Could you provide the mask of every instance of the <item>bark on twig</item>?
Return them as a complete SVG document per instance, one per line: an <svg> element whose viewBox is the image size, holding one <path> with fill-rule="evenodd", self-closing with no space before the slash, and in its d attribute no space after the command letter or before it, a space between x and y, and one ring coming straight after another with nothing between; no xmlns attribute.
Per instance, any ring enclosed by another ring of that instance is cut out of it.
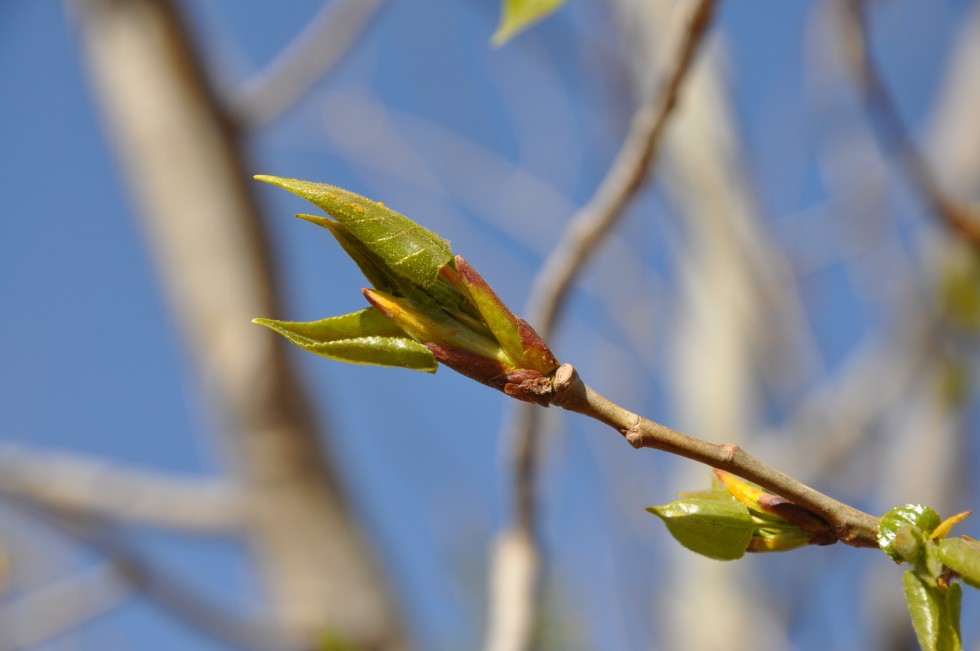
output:
<svg viewBox="0 0 980 651"><path fill-rule="evenodd" d="M833 528L838 540L852 546L877 548L878 522L877 518L831 498L769 466L732 444L716 444L701 440L642 417L614 403L584 384L571 364L565 364L556 371L553 382L554 392L552 404L591 417L619 431L634 448L650 448L664 451L733 473L793 502L823 518Z"/></svg>

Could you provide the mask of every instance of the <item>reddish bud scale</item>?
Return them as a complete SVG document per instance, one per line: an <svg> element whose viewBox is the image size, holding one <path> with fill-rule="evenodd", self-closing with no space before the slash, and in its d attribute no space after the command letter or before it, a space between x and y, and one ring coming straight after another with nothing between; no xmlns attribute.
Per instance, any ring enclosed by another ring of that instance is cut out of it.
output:
<svg viewBox="0 0 980 651"><path fill-rule="evenodd" d="M512 360L515 367L531 369L543 374L553 373L559 366L558 361L539 334L525 320L515 316L479 273L461 255L455 257L456 275L446 274L447 282L458 283L470 298L471 302L477 309L503 349Z"/></svg>

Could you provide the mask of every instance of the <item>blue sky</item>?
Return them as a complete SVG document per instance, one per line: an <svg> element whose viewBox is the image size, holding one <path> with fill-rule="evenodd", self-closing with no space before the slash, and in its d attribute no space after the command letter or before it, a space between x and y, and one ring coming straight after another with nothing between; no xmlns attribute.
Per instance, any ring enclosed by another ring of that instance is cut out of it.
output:
<svg viewBox="0 0 980 651"><path fill-rule="evenodd" d="M499 10L491 0L393 0L345 61L285 116L254 134L248 142L254 172L329 182L377 198L448 237L514 307L524 304L529 284L562 221L592 194L626 130L629 92L612 22L601 3L578 0L501 50L488 45ZM211 415L173 322L84 70L75 26L64 4L50 0L7 0L0 4L0 416L0 440L89 454L157 470L209 475L223 468ZM507 515L503 397L443 370L434 377L329 362L295 352L336 438L336 454L408 608L424 649L470 648L478 637L486 546ZM585 611L601 623L582 632L583 648L643 649L650 625L616 610L607 597L627 584L647 596L658 575L658 548L667 536L655 521L618 519L611 466L641 479L642 506L668 500L670 463L633 454L589 425L565 418L544 481L546 538L554 557L552 577L566 612ZM767 219L783 224L829 199L820 153L835 116L816 98L808 59L818 49L811 24L818 3L725 3L718 20L729 54L729 86L745 144L746 165ZM919 134L924 128L968 2L889 2L877 12L875 47L901 113ZM323 5L313 1L185 0L184 4L217 86L229 95L294 37ZM325 235L290 215L307 209L299 200L273 188L260 189L283 275L286 315L262 315L306 321L361 308L359 274ZM157 562L209 594L245 610L262 604L243 549L229 543L133 529L126 533ZM859 302L846 270L833 264L800 280L826 368L834 369L875 326L875 314ZM219 650L226 647L185 629L138 598L78 631L76 646L61 640L39 648ZM26 564L22 577L45 584L94 561L32 526L23 514L0 504L0 543ZM554 349L587 371L631 355L590 292L578 296ZM644 273L670 286L675 230L655 189L626 219L622 235L649 256ZM528 211L493 182L495 165L523 167L558 190L540 212ZM839 572L814 603L825 615L799 619L799 648L832 648L819 621L845 621L835 642L841 649L859 624L830 607ZM654 353L653 368L634 369L643 406L669 420L664 362ZM895 212L899 226L914 232L927 217L906 194ZM845 568L860 551L809 549L799 556ZM782 573L795 559L764 557L747 562ZM793 227L785 227L790 248L801 246ZM616 262L605 257L595 267L608 270ZM23 542L41 540L31 557ZM471 171L458 165L483 155ZM372 399L386 395L384 410Z"/></svg>

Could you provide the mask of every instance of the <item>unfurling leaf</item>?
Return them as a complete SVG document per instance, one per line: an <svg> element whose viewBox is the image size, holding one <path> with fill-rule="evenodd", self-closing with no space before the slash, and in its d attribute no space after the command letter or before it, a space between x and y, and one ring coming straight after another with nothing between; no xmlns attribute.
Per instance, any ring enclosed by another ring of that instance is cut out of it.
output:
<svg viewBox="0 0 980 651"><path fill-rule="evenodd" d="M498 46L505 43L518 33L538 22L561 7L568 0L503 0L501 20L497 30L492 38L492 43Z"/></svg>
<svg viewBox="0 0 980 651"><path fill-rule="evenodd" d="M664 506L652 507L646 509L661 518L674 538L683 546L699 554L718 560L736 560L745 554L753 534L754 522L745 506L732 498L725 496L720 499L709 497L695 497L685 498Z"/></svg>
<svg viewBox="0 0 980 651"><path fill-rule="evenodd" d="M403 367L433 372L441 362L460 373L521 400L548 407L554 394L551 376L560 364L531 325L513 314L474 269L461 256L453 257L448 242L402 215L368 199L334 186L269 176L255 176L258 180L278 185L315 203L334 218L299 214L305 220L326 228L375 288L362 290L373 309L346 316L310 323L257 320L307 350L341 361Z"/></svg>
<svg viewBox="0 0 980 651"><path fill-rule="evenodd" d="M941 540L938 545L938 557L944 565L959 574L966 583L972 587L980 589L980 542L958 538Z"/></svg>
<svg viewBox="0 0 980 651"><path fill-rule="evenodd" d="M947 589L932 585L911 570L904 573L904 591L914 629L923 651L961 651L962 647L959 625L962 590L958 583L951 584Z"/></svg>
<svg viewBox="0 0 980 651"><path fill-rule="evenodd" d="M394 324L372 307L354 313L313 322L291 322L268 319L254 319L253 322L264 326L284 336L297 345L307 350L328 358L351 363L398 367L427 372L436 372L437 363L431 352L424 346L409 338Z"/></svg>
<svg viewBox="0 0 980 651"><path fill-rule="evenodd" d="M441 268L452 263L453 258L449 242L404 216L377 202L338 187L294 179L257 175L254 179L281 187L310 201L336 219L356 238L383 260L386 265L409 281L428 288L436 284Z"/></svg>
<svg viewBox="0 0 980 651"><path fill-rule="evenodd" d="M902 554L903 549L896 548L895 544L896 536L902 527L914 527L912 533L920 539L929 536L941 523L941 519L936 511L927 506L911 504L891 510L882 517L879 522L879 532L878 539L879 547L884 551L894 560L900 563L904 561L917 562L906 558ZM908 544L902 546L908 549Z"/></svg>

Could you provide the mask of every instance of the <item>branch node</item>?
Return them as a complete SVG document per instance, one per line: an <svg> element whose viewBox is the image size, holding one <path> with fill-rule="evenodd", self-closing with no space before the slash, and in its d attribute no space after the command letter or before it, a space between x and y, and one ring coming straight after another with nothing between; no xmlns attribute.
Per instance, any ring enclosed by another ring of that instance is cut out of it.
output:
<svg viewBox="0 0 980 651"><path fill-rule="evenodd" d="M732 444L730 443L722 445L722 449L724 450L724 461L727 465L733 463L736 453L742 449L736 444Z"/></svg>
<svg viewBox="0 0 980 651"><path fill-rule="evenodd" d="M628 443L636 449L643 447L643 436L640 425L642 421L641 417L637 414L631 412L631 417L634 423L629 427L623 433Z"/></svg>
<svg viewBox="0 0 980 651"><path fill-rule="evenodd" d="M552 381L552 386L553 390L551 398L551 404L560 407L565 407L568 403L569 399L575 394L575 385L582 382L574 366L568 363L563 363L555 372Z"/></svg>

